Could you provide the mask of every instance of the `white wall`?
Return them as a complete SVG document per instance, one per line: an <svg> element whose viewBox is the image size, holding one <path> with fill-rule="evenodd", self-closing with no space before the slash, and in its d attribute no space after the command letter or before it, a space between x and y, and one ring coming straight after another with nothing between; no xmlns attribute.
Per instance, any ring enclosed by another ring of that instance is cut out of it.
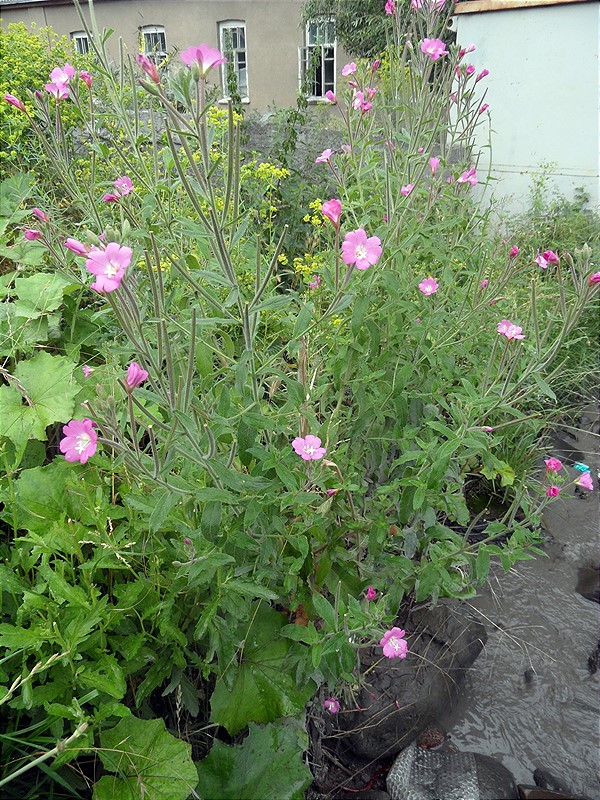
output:
<svg viewBox="0 0 600 800"><path fill-rule="evenodd" d="M594 208L600 208L600 2L595 1L457 14L453 20L460 45L475 43L478 49L467 57L476 67L489 69L486 101L490 106L492 137L492 176L499 180L491 184L496 199L509 198L507 205L511 211L522 211L526 205L532 176L540 170L540 163L554 162L555 166L550 184L571 199L576 187L584 187ZM479 144L487 145L485 133L480 125ZM456 10L469 8L470 3L461 3Z"/></svg>

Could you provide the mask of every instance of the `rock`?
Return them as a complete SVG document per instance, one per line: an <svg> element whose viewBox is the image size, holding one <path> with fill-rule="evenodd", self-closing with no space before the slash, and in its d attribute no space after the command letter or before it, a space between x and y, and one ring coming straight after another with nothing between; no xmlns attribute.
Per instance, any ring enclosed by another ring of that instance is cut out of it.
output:
<svg viewBox="0 0 600 800"><path fill-rule="evenodd" d="M578 575L576 587L576 591L585 598L592 601L600 602L600 566L587 565L578 568Z"/></svg>
<svg viewBox="0 0 600 800"><path fill-rule="evenodd" d="M379 647L367 654L362 663L362 672L367 682L361 689L356 698L359 709L355 713L340 715L339 724L345 730L344 743L357 757L368 759L380 759L383 753L396 752L407 745L454 703L465 672L480 652L487 638L484 627L461 612L456 604L442 601L432 610L423 609L412 613L402 625L407 631L409 654L405 660L384 658Z"/></svg>

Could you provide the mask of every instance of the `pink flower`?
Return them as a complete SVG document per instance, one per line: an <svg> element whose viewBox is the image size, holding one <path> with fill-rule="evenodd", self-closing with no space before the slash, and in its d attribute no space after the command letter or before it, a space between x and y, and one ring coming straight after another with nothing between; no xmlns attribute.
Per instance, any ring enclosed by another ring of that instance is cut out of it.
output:
<svg viewBox="0 0 600 800"><path fill-rule="evenodd" d="M482 114L483 113L489 108L489 104L485 103L479 108L478 113L478 114Z"/></svg>
<svg viewBox="0 0 600 800"><path fill-rule="evenodd" d="M388 15L392 15L394 14L396 10L396 6L394 0L387 0L386 2L385 9L385 13Z"/></svg>
<svg viewBox="0 0 600 800"><path fill-rule="evenodd" d="M506 336L507 340L518 339L524 339L524 335L522 335L522 328L507 320L502 320L497 327L497 332L502 335Z"/></svg>
<svg viewBox="0 0 600 800"><path fill-rule="evenodd" d="M404 196L409 196L412 191L414 187L414 184L410 183L405 186L401 186L401 194Z"/></svg>
<svg viewBox="0 0 600 800"><path fill-rule="evenodd" d="M308 282L308 287L310 290L314 290L318 288L321 283L321 278L317 275L316 274L312 276L312 280Z"/></svg>
<svg viewBox="0 0 600 800"><path fill-rule="evenodd" d="M338 713L341 707L339 701L335 698L332 697L325 700L323 704L325 710L332 714L332 715Z"/></svg>
<svg viewBox="0 0 600 800"><path fill-rule="evenodd" d="M434 294L438 291L439 285L437 281L433 277L428 277L418 284L418 287L423 294L427 296Z"/></svg>
<svg viewBox="0 0 600 800"><path fill-rule="evenodd" d="M326 448L321 446L321 438L309 434L305 437L296 437L291 444L295 452L304 460L319 460L326 454Z"/></svg>
<svg viewBox="0 0 600 800"><path fill-rule="evenodd" d="M476 171L477 170L473 167L468 170L462 173L460 177L457 179L457 183L468 183L472 186L475 186L478 182Z"/></svg>
<svg viewBox="0 0 600 800"><path fill-rule="evenodd" d="M593 491L594 487L592 478L591 473L588 471L582 474L575 482L575 484L581 487L590 491Z"/></svg>
<svg viewBox="0 0 600 800"><path fill-rule="evenodd" d="M545 492L546 496L551 497L555 497L559 496L560 492L560 488L555 485L551 485L553 486L548 487Z"/></svg>
<svg viewBox="0 0 600 800"><path fill-rule="evenodd" d="M552 264L559 265L559 258L556 253L550 250L545 250L542 255L545 260L546 260L547 264Z"/></svg>
<svg viewBox="0 0 600 800"><path fill-rule="evenodd" d="M153 61L145 55L139 52L136 57L136 61L141 68L151 79L156 85L160 84L160 76L157 68Z"/></svg>
<svg viewBox="0 0 600 800"><path fill-rule="evenodd" d="M477 76L475 80L477 82L489 75L489 70L487 69L483 69Z"/></svg>
<svg viewBox="0 0 600 800"><path fill-rule="evenodd" d="M366 113L372 109L372 103L365 99L364 93L361 91L355 91L352 103L354 109L358 110L360 109L362 113Z"/></svg>
<svg viewBox="0 0 600 800"><path fill-rule="evenodd" d="M518 255L519 251L519 247L515 245L510 249L509 254L509 258L513 259L514 258Z"/></svg>
<svg viewBox="0 0 600 800"><path fill-rule="evenodd" d="M315 159L315 163L329 163L334 152L333 150L328 148L323 151L320 156Z"/></svg>
<svg viewBox="0 0 600 800"><path fill-rule="evenodd" d="M472 65L468 65L465 70L465 73L467 77L471 76L475 71L475 67Z"/></svg>
<svg viewBox="0 0 600 800"><path fill-rule="evenodd" d="M86 265L87 270L98 277L90 287L96 291L101 292L112 292L118 288L131 261L132 253L131 249L113 242L108 244L104 250L94 250L89 253Z"/></svg>
<svg viewBox="0 0 600 800"><path fill-rule="evenodd" d="M404 638L405 631L394 626L392 629L386 632L380 642L383 649L383 654L388 658L398 658L402 659L406 658L408 651L408 645Z"/></svg>
<svg viewBox="0 0 600 800"><path fill-rule="evenodd" d="M378 69L381 63L380 59L376 59L373 63L371 67L371 73L375 73Z"/></svg>
<svg viewBox="0 0 600 800"><path fill-rule="evenodd" d="M4 99L19 110L25 112L26 109L23 103L18 98L11 94L5 94Z"/></svg>
<svg viewBox="0 0 600 800"><path fill-rule="evenodd" d="M343 66L341 73L344 77L346 77L355 73L357 69L357 66L355 62L351 62Z"/></svg>
<svg viewBox="0 0 600 800"><path fill-rule="evenodd" d="M148 372L140 367L136 362L131 362L128 368L125 383L128 390L131 391L145 381L148 377Z"/></svg>
<svg viewBox="0 0 600 800"><path fill-rule="evenodd" d="M55 84L68 84L75 74L75 69L67 63L62 67L55 67L50 74L50 81Z"/></svg>
<svg viewBox="0 0 600 800"><path fill-rule="evenodd" d="M341 200L335 199L331 199L322 203L322 212L324 216L330 220L335 228L339 227L342 208Z"/></svg>
<svg viewBox="0 0 600 800"><path fill-rule="evenodd" d="M79 75L80 80L82 80L88 89L91 89L93 79L90 73L86 70L81 70Z"/></svg>
<svg viewBox="0 0 600 800"><path fill-rule="evenodd" d="M548 265L548 262L544 255L539 253L539 249L537 252L537 257L536 255L535 262L543 269L547 269Z"/></svg>
<svg viewBox="0 0 600 800"><path fill-rule="evenodd" d="M59 444L60 451L65 455L65 459L69 462L80 461L81 464L85 464L88 459L94 455L97 449L97 435L94 429L95 423L87 417L82 420L71 420L67 425L63 426L63 431L64 437Z"/></svg>
<svg viewBox="0 0 600 800"><path fill-rule="evenodd" d="M382 251L380 239L375 236L367 238L366 232L361 228L346 234L342 247L342 259L346 265L354 264L357 269L364 270L377 263Z"/></svg>
<svg viewBox="0 0 600 800"><path fill-rule="evenodd" d="M115 193L105 193L102 198L102 202L109 203L117 202L119 199L119 195Z"/></svg>
<svg viewBox="0 0 600 800"><path fill-rule="evenodd" d="M47 216L41 209L37 208L33 208L31 212L33 215L43 222L47 222L48 221L48 217Z"/></svg>
<svg viewBox="0 0 600 800"><path fill-rule="evenodd" d="M86 255L89 251L91 249L79 241L72 238L69 238L65 241L64 246L76 254L81 256Z"/></svg>
<svg viewBox="0 0 600 800"><path fill-rule="evenodd" d="M84 376L84 378L88 378L93 372L93 369L91 368L87 365L83 365L82 367L82 371Z"/></svg>
<svg viewBox="0 0 600 800"><path fill-rule="evenodd" d="M481 282L480 286L482 290L485 290L489 284L489 282L487 279L483 279Z"/></svg>
<svg viewBox="0 0 600 800"><path fill-rule="evenodd" d="M546 468L546 472L558 472L562 469L563 465L559 459L552 457L548 458L550 459L545 460Z"/></svg>
<svg viewBox="0 0 600 800"><path fill-rule="evenodd" d="M365 598L367 601L371 601L375 599L377 595L377 593L375 589L371 586L369 586L365 594Z"/></svg>
<svg viewBox="0 0 600 800"><path fill-rule="evenodd" d="M334 93L330 90L328 90L325 95L327 100L334 104L338 103L337 102L337 99Z"/></svg>
<svg viewBox="0 0 600 800"><path fill-rule="evenodd" d="M196 66L200 69L200 77L205 78L212 68L219 66L227 61L227 60L218 49L211 48L207 45L203 44L196 47L192 46L181 52L181 57L185 64L191 67Z"/></svg>
<svg viewBox="0 0 600 800"><path fill-rule="evenodd" d="M476 46L474 44L470 44L465 48L460 48L459 53L459 59L461 59L467 54L472 52L476 50Z"/></svg>
<svg viewBox="0 0 600 800"><path fill-rule="evenodd" d="M117 195L122 197L126 196L132 192L134 188L132 181L126 174L116 180L113 184L115 188Z"/></svg>
<svg viewBox="0 0 600 800"><path fill-rule="evenodd" d="M58 101L68 98L69 94L68 88L66 84L58 83L59 84L51 83L45 84L45 89Z"/></svg>
<svg viewBox="0 0 600 800"><path fill-rule="evenodd" d="M431 39L425 38L421 43L420 48L423 53L429 57L431 61L435 61L448 53L443 42L439 39Z"/></svg>
<svg viewBox="0 0 600 800"><path fill-rule="evenodd" d="M419 147L417 151L417 153L421 154L422 153L424 152L424 148L423 147Z"/></svg>
<svg viewBox="0 0 600 800"><path fill-rule="evenodd" d="M27 229L23 231L23 237L30 241L34 241L39 239L43 237L42 233L36 230L32 229Z"/></svg>
<svg viewBox="0 0 600 800"><path fill-rule="evenodd" d="M588 279L588 285L592 286L592 285L600 283L600 272L595 272L590 275Z"/></svg>
<svg viewBox="0 0 600 800"><path fill-rule="evenodd" d="M350 145L346 144L342 144L341 146L341 150L344 154L348 154L352 152Z"/></svg>
<svg viewBox="0 0 600 800"><path fill-rule="evenodd" d="M328 488L325 493L329 497L334 496L341 490L334 488Z"/></svg>
<svg viewBox="0 0 600 800"><path fill-rule="evenodd" d="M490 426L483 426L482 429L483 432L489 433L493 432L494 428Z"/></svg>
<svg viewBox="0 0 600 800"><path fill-rule="evenodd" d="M429 159L429 164L432 176L434 176L435 175L437 170L440 163L440 159L435 157L433 157Z"/></svg>

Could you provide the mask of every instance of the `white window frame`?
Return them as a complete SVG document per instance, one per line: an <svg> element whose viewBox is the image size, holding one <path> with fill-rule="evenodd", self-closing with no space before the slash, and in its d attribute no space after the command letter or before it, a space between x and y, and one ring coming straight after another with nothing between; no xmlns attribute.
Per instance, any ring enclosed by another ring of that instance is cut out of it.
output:
<svg viewBox="0 0 600 800"><path fill-rule="evenodd" d="M81 30L79 31L74 31L70 33L70 37L74 45L76 51L78 55L85 55L91 50L90 39L86 31Z"/></svg>
<svg viewBox="0 0 600 800"><path fill-rule="evenodd" d="M304 46L299 49L299 85L301 89L305 82L307 70L312 60L316 47L321 49L320 62L321 86L317 87L317 75L313 81L308 97L309 101L318 101L326 98L326 91L336 92L336 76L337 58L334 20L330 19L313 20L306 23L304 34ZM331 79L327 80L326 72L330 73ZM322 93L317 93L316 89L320 89Z"/></svg>
<svg viewBox="0 0 600 800"><path fill-rule="evenodd" d="M242 20L225 20L218 22L218 30L220 49L224 56L233 53L234 63L234 69L237 79L239 92L243 103L249 103L249 94L247 40L246 22ZM237 47L227 48L225 40L225 32L239 28L243 31L244 47ZM229 97L227 82L228 63L224 63L221 68L222 101L227 101ZM245 87L244 81L240 80L241 73L245 71ZM244 66L240 69L240 61L243 60Z"/></svg>
<svg viewBox="0 0 600 800"><path fill-rule="evenodd" d="M161 25L147 25L139 27L139 32L141 39L141 48L143 53L158 67L167 59L167 46L165 28ZM162 37L162 43L164 47L159 47L146 37Z"/></svg>

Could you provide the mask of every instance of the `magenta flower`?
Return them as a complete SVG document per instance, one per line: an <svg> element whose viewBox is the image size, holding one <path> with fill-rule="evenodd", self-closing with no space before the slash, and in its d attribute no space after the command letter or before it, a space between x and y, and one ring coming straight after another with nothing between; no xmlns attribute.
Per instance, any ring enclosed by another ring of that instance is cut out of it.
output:
<svg viewBox="0 0 600 800"><path fill-rule="evenodd" d="M326 454L326 448L321 446L321 438L308 434L305 438L297 437L292 441L292 446L296 454L300 455L303 460L319 460Z"/></svg>
<svg viewBox="0 0 600 800"><path fill-rule="evenodd" d="M119 199L119 195L115 193L105 193L102 198L102 202L109 203L117 202Z"/></svg>
<svg viewBox="0 0 600 800"><path fill-rule="evenodd" d="M398 658L402 659L406 658L408 651L408 645L404 638L405 631L394 626L392 629L386 632L380 642L383 649L384 656L388 658Z"/></svg>
<svg viewBox="0 0 600 800"><path fill-rule="evenodd" d="M487 69L483 69L477 76L475 80L477 82L489 75L489 70Z"/></svg>
<svg viewBox="0 0 600 800"><path fill-rule="evenodd" d="M123 197L129 195L134 189L132 181L129 176L125 175L117 179L113 184L115 188L117 196Z"/></svg>
<svg viewBox="0 0 600 800"><path fill-rule="evenodd" d="M205 44L196 47L192 46L181 52L181 57L186 65L192 67L197 66L200 71L200 77L204 78L209 74L210 70L227 62L227 58L217 49L212 48Z"/></svg>
<svg viewBox="0 0 600 800"><path fill-rule="evenodd" d="M410 183L404 186L401 186L401 194L404 196L409 196L412 191L414 187L414 184Z"/></svg>
<svg viewBox="0 0 600 800"><path fill-rule="evenodd" d="M519 251L519 247L515 245L516 246L513 246L509 252L509 258L513 259L514 258L518 255Z"/></svg>
<svg viewBox="0 0 600 800"><path fill-rule="evenodd" d="M381 63L381 59L376 59L373 63L371 67L371 73L375 73L379 68Z"/></svg>
<svg viewBox="0 0 600 800"><path fill-rule="evenodd" d="M55 84L68 84L75 74L75 69L70 64L66 63L63 67L55 67L50 74L50 81Z"/></svg>
<svg viewBox="0 0 600 800"><path fill-rule="evenodd" d="M467 77L471 76L475 71L475 67L472 65L468 65L465 70L465 73Z"/></svg>
<svg viewBox="0 0 600 800"><path fill-rule="evenodd" d="M39 239L43 237L43 234L39 231L32 229L27 229L23 231L23 237L30 241L34 241Z"/></svg>
<svg viewBox="0 0 600 800"><path fill-rule="evenodd" d="M473 167L468 170L462 173L460 177L457 179L457 183L467 183L474 187L478 182L478 177L477 179L476 169Z"/></svg>
<svg viewBox="0 0 600 800"><path fill-rule="evenodd" d="M592 285L600 283L600 271L591 274L588 279L588 285L592 286Z"/></svg>
<svg viewBox="0 0 600 800"><path fill-rule="evenodd" d="M82 70L79 74L79 78L85 84L88 89L91 89L93 79L90 73L86 70Z"/></svg>
<svg viewBox="0 0 600 800"><path fill-rule="evenodd" d="M436 61L441 57L448 54L444 43L439 39L431 39L425 38L421 43L420 48L423 53L429 57L431 61Z"/></svg>
<svg viewBox="0 0 600 800"><path fill-rule="evenodd" d="M465 48L460 48L459 53L459 59L461 59L467 54L472 52L476 50L476 46L474 44L470 44Z"/></svg>
<svg viewBox="0 0 600 800"><path fill-rule="evenodd" d="M324 216L330 220L335 228L339 228L342 205L340 199L331 199L322 203L322 212Z"/></svg>
<svg viewBox="0 0 600 800"><path fill-rule="evenodd" d="M546 472L558 472L562 469L563 465L559 459L552 457L548 458L550 459L545 460L546 468Z"/></svg>
<svg viewBox="0 0 600 800"><path fill-rule="evenodd" d="M91 419L85 418L82 420L71 420L67 425L63 426L63 431L64 437L59 444L60 451L65 455L65 459L69 462L80 461L81 464L85 464L88 459L94 455L97 449L97 435L94 429L95 424Z"/></svg>
<svg viewBox="0 0 600 800"><path fill-rule="evenodd" d="M334 93L330 90L328 90L325 95L327 100L334 104L338 103L337 102L337 99Z"/></svg>
<svg viewBox="0 0 600 800"><path fill-rule="evenodd" d="M355 62L350 62L342 67L341 74L346 77L355 73L357 69L357 66Z"/></svg>
<svg viewBox="0 0 600 800"><path fill-rule="evenodd" d="M547 264L552 264L559 265L559 258L556 253L551 250L545 250L542 255L545 260L546 260Z"/></svg>
<svg viewBox="0 0 600 800"><path fill-rule="evenodd" d="M93 369L91 368L87 365L83 365L82 367L82 371L84 376L84 378L88 378L93 372Z"/></svg>
<svg viewBox="0 0 600 800"><path fill-rule="evenodd" d="M323 704L325 710L332 714L332 715L338 713L341 707L339 701L335 698L332 697L325 700Z"/></svg>
<svg viewBox="0 0 600 800"><path fill-rule="evenodd" d="M560 488L555 485L551 485L553 486L548 487L545 492L546 496L551 497L555 497L559 496L560 492Z"/></svg>
<svg viewBox="0 0 600 800"><path fill-rule="evenodd" d="M352 152L350 145L346 144L342 144L341 146L341 150L344 154L348 154Z"/></svg>
<svg viewBox="0 0 600 800"><path fill-rule="evenodd" d="M73 252L77 255L83 256L88 254L90 248L85 245L79 241L72 238L68 238L64 244L65 247Z"/></svg>
<svg viewBox="0 0 600 800"><path fill-rule="evenodd" d="M361 91L355 91L353 98L352 105L355 110L361 110L362 113L366 113L372 109L372 103L365 99L365 94Z"/></svg>
<svg viewBox="0 0 600 800"><path fill-rule="evenodd" d="M503 320L498 324L497 329L498 333L504 335L508 340L517 339L524 339L524 335L522 335L522 328L518 326L507 320Z"/></svg>
<svg viewBox="0 0 600 800"><path fill-rule="evenodd" d="M489 104L485 103L479 108L478 113L478 114L482 114L489 108Z"/></svg>
<svg viewBox="0 0 600 800"><path fill-rule="evenodd" d="M489 282L487 279L483 279L481 282L480 287L483 290L485 290L489 284Z"/></svg>
<svg viewBox="0 0 600 800"><path fill-rule="evenodd" d="M435 157L433 157L429 159L429 164L432 176L436 176L435 175L440 163L440 159Z"/></svg>
<svg viewBox="0 0 600 800"><path fill-rule="evenodd" d="M582 474L575 482L578 486L593 492L594 487L592 478L591 473L588 471Z"/></svg>
<svg viewBox="0 0 600 800"><path fill-rule="evenodd" d="M32 215L33 215L43 222L47 222L48 221L48 217L47 216L41 209L37 208L33 208L31 211Z"/></svg>
<svg viewBox="0 0 600 800"><path fill-rule="evenodd" d="M19 110L25 112L26 109L23 103L18 98L11 94L5 94L4 99Z"/></svg>
<svg viewBox="0 0 600 800"><path fill-rule="evenodd" d="M90 287L96 291L101 292L112 292L118 288L131 261L132 253L131 249L113 242L108 244L104 250L94 250L89 253L86 265L87 270L97 276L96 281Z"/></svg>
<svg viewBox="0 0 600 800"><path fill-rule="evenodd" d="M323 151L320 156L315 159L315 163L329 163L334 153L333 150L328 148Z"/></svg>
<svg viewBox="0 0 600 800"><path fill-rule="evenodd" d="M157 68L153 61L147 56L139 52L136 57L136 61L141 68L150 78L156 85L160 84L160 76Z"/></svg>
<svg viewBox="0 0 600 800"><path fill-rule="evenodd" d="M535 262L543 269L547 269L548 265L548 261L547 260L542 253L541 255L538 249L537 253L537 257L536 255Z"/></svg>
<svg viewBox="0 0 600 800"><path fill-rule="evenodd" d="M396 10L396 6L394 0L386 0L385 11L386 15L392 15L394 14Z"/></svg>
<svg viewBox="0 0 600 800"><path fill-rule="evenodd" d="M371 601L375 599L377 595L377 593L375 589L371 586L369 586L365 594L365 598L367 601Z"/></svg>
<svg viewBox="0 0 600 800"><path fill-rule="evenodd" d="M418 284L418 288L424 295L429 296L436 293L438 291L439 285L437 281L433 277L428 277Z"/></svg>
<svg viewBox="0 0 600 800"><path fill-rule="evenodd" d="M148 378L148 372L140 367L136 362L131 362L128 368L125 383L126 387L130 392L142 383Z"/></svg>
<svg viewBox="0 0 600 800"><path fill-rule="evenodd" d="M69 94L68 88L66 84L58 83L59 84L51 83L45 84L45 89L58 101L68 98Z"/></svg>
<svg viewBox="0 0 600 800"><path fill-rule="evenodd" d="M424 152L424 148L422 146L417 149L417 153L422 154Z"/></svg>
<svg viewBox="0 0 600 800"><path fill-rule="evenodd" d="M321 278L317 275L316 274L312 276L312 280L308 282L308 287L310 290L314 290L318 288L321 283Z"/></svg>
<svg viewBox="0 0 600 800"><path fill-rule="evenodd" d="M366 232L361 228L346 234L342 247L342 259L346 265L354 264L357 269L364 270L377 263L382 251L380 239L375 236L367 238Z"/></svg>

